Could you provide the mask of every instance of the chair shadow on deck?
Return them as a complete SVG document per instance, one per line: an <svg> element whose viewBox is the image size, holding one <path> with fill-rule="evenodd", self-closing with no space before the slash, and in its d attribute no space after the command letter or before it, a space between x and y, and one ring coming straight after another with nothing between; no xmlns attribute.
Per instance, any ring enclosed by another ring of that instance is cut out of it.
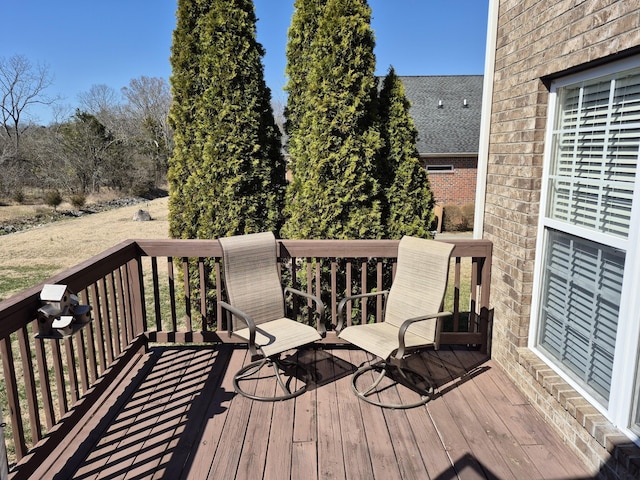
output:
<svg viewBox="0 0 640 480"><path fill-rule="evenodd" d="M492 368L485 364L489 356L479 355L474 351L464 351L465 346L454 349L445 348L438 351L428 350L420 352L408 358L407 362L408 366L421 373L428 379L435 390L432 400L445 394L449 391ZM452 355L455 359L450 358Z"/></svg>
<svg viewBox="0 0 640 480"><path fill-rule="evenodd" d="M484 365L489 357L474 354L472 358L462 362L458 359L451 361L444 358L452 352L447 346L442 355L437 351L429 350L415 353L408 358L407 363L411 368L424 375L436 389L436 393L433 398L444 395L447 391L467 381L491 367ZM379 359L373 355L365 354L370 358L359 365L355 365L322 349L302 349L297 354L297 361L312 373L313 383L309 388L316 388L335 381L352 374L365 363L378 361ZM354 346L344 346L339 348L354 350Z"/></svg>
<svg viewBox="0 0 640 480"><path fill-rule="evenodd" d="M353 373L356 368L353 364L335 356L323 349L303 349L298 351L297 357L297 361L311 373L311 383L309 386L309 390L334 382Z"/></svg>
<svg viewBox="0 0 640 480"><path fill-rule="evenodd" d="M425 350L413 353L406 358L407 367L424 377L434 389L432 400L444 395L450 390L459 386L491 368L485 364L489 357L463 347L446 347L441 351ZM376 364L380 359L374 355L364 352L368 359L355 365L327 352L320 351L313 365L314 357L303 352L299 353L298 359L307 369L320 375L316 382L316 387L335 381L343 377L351 375L366 364ZM387 374L387 378L383 382L377 391L381 393L389 389L402 385L407 389L412 390L412 386L403 382L401 377L397 378ZM351 345L345 349L355 349Z"/></svg>

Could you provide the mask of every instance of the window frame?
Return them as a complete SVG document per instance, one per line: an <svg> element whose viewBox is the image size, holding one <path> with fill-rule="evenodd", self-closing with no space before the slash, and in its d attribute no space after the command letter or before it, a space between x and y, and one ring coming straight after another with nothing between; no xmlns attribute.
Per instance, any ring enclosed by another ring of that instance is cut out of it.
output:
<svg viewBox="0 0 640 480"><path fill-rule="evenodd" d="M431 174L448 173L453 173L454 171L454 166L451 164L439 164L435 165L426 165L425 168L427 172Z"/></svg>
<svg viewBox="0 0 640 480"><path fill-rule="evenodd" d="M634 396L640 395L640 294L640 247L640 193L640 163L637 167L633 191L630 229L627 238L618 237L550 218L549 213L551 174L554 158L554 136L561 89L640 67L640 56L635 56L553 80L549 92L541 191L539 210L532 298L528 345L540 358L614 424L636 442L640 442L640 425L632 425L636 411ZM544 283L544 261L547 256L546 233L550 228L572 236L585 239L625 251L625 261L610 391L608 403L604 404L564 370L562 365L538 346L541 323L542 287ZM631 359L633 368L628 368Z"/></svg>

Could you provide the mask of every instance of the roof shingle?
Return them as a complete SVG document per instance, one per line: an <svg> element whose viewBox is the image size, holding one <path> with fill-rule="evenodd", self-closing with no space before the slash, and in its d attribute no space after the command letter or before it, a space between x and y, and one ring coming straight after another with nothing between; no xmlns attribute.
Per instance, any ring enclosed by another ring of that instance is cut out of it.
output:
<svg viewBox="0 0 640 480"><path fill-rule="evenodd" d="M404 85L406 96L411 103L410 113L414 120L418 133L417 148L420 155L439 154L459 154L478 153L479 141L483 80L483 75L453 75L451 76L399 76Z"/></svg>

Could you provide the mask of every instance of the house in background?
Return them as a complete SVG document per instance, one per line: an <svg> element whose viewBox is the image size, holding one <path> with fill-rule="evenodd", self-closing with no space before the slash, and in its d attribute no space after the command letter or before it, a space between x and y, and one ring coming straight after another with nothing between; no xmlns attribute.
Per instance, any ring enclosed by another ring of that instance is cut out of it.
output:
<svg viewBox="0 0 640 480"><path fill-rule="evenodd" d="M405 88L405 95L411 103L410 113L418 131L417 147L420 159L428 170L431 189L438 205L454 204L461 207L475 202L479 140L480 132L483 79L483 75L452 75L450 76L399 76Z"/></svg>
<svg viewBox="0 0 640 480"><path fill-rule="evenodd" d="M429 174L430 187L436 202L440 207L452 204L460 207L475 204L483 81L483 75L453 75L449 76L398 76L405 88L405 95L411 104L410 112L418 133L417 148L419 157ZM288 159L289 155L286 149L288 138L283 130L282 143L282 154ZM291 171L287 170L287 180L291 182ZM380 87L384 77L378 77Z"/></svg>
<svg viewBox="0 0 640 480"><path fill-rule="evenodd" d="M588 464L599 467L602 478L640 478L640 275L640 179L638 175L640 144L640 7L637 2L610 0L490 0L478 183L474 237L491 240L494 244L491 283L494 312L492 355L563 438Z"/></svg>

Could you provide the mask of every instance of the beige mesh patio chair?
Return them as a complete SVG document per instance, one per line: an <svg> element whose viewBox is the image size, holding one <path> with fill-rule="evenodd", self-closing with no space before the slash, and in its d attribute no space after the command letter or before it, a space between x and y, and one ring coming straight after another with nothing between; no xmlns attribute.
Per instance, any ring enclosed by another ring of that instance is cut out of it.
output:
<svg viewBox="0 0 640 480"><path fill-rule="evenodd" d="M409 408L425 404L433 394L433 388L426 376L408 367L406 360L407 355L425 347L439 348L439 343L442 318L452 313L441 311L447 284L450 258L454 245L437 241L404 236L399 243L395 278L389 290L367 293L344 298L338 305L338 325L339 337L380 358L379 362L361 367L352 375L352 388L358 397L375 405L391 408ZM344 311L346 304L356 299L365 299L377 295L385 296L383 322L344 327L345 320ZM420 401L406 404L388 404L376 400L379 386L386 375L420 394ZM379 372L371 385L359 389L358 379L371 370Z"/></svg>
<svg viewBox="0 0 640 480"><path fill-rule="evenodd" d="M223 254L224 270L224 281L228 302L219 301L220 305L228 312L227 321L229 332L247 341L252 361L235 374L234 387L239 394L255 400L274 401L289 399L305 392L309 381L309 374L307 370L289 358L281 358L282 353L317 341L325 334L323 302L317 297L288 287L283 290L277 266L277 246L275 236L270 232L219 238ZM316 307L317 328L285 317L285 294L297 295L313 300ZM273 367L274 373L283 394L262 397L246 391L239 384L244 381L249 382L260 378L262 367ZM291 390L291 385L296 377L303 384Z"/></svg>

